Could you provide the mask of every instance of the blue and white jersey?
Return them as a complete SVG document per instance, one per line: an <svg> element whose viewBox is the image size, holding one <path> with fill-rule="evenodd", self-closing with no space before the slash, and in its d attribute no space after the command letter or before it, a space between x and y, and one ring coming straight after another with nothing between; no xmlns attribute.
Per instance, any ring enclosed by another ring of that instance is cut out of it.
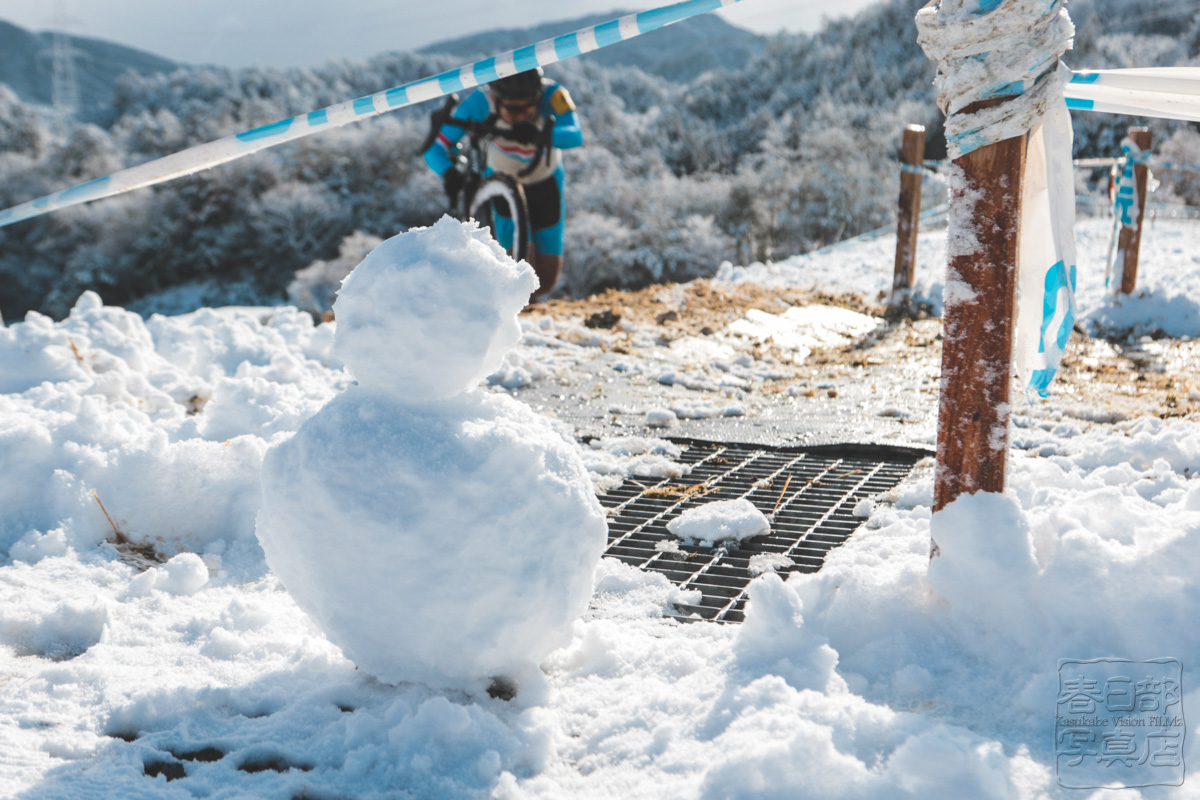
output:
<svg viewBox="0 0 1200 800"><path fill-rule="evenodd" d="M561 150L581 146L582 134L575 111L575 106L565 88L547 79L543 79L543 93L538 105L537 116L532 120L539 128L544 127L548 118L553 117L555 122L549 159L543 154L539 164L527 175L518 177L519 173L528 167L537 154L537 145L519 142L505 137L505 131L511 130L511 126L499 118L498 110L489 92L483 89L477 90L455 108L451 118L482 122L496 114L495 131L487 146L486 166L490 171L511 174L524 184L537 183L550 177L561 165ZM465 134L465 130L451 123L444 124L434 142L424 155L426 162L441 176L453 163L450 153Z"/></svg>

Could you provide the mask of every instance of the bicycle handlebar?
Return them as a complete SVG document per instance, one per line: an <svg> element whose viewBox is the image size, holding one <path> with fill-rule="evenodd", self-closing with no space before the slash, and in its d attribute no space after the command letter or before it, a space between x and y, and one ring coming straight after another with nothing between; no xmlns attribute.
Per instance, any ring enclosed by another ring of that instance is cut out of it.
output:
<svg viewBox="0 0 1200 800"><path fill-rule="evenodd" d="M451 115L459 100L457 93L452 93L447 96L441 109L431 114L431 129L420 147L418 155L424 154L434 142L442 126L451 119Z"/></svg>
<svg viewBox="0 0 1200 800"><path fill-rule="evenodd" d="M434 142L444 125L449 125L461 128L475 140L490 138L496 131L495 123L499 116L494 113L482 122L453 118L452 113L460 100L456 92L448 95L442 107L431 114L431 129L420 147L419 154L424 154ZM555 116L548 116L538 138L535 156L529 164L517 173L517 177L524 177L532 173L538 166L544 156L547 166L550 165Z"/></svg>

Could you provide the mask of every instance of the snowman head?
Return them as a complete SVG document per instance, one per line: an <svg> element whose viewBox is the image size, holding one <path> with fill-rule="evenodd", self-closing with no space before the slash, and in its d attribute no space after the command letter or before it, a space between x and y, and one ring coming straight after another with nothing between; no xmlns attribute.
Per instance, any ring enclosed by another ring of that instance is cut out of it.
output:
<svg viewBox="0 0 1200 800"><path fill-rule="evenodd" d="M472 222L462 223L445 216L432 227L411 229L382 243L365 258L343 282L334 306L337 323L333 348L363 388L385 393L402 402L420 403L452 396L470 389L499 367L504 355L521 337L517 316L539 283L529 264L513 262L487 232Z"/></svg>

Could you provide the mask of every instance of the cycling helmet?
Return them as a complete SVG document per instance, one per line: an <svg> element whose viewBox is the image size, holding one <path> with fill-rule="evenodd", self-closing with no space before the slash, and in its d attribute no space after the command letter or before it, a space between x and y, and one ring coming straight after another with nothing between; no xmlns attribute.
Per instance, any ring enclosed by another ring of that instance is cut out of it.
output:
<svg viewBox="0 0 1200 800"><path fill-rule="evenodd" d="M517 101L537 98L542 93L542 69L539 67L534 69L501 78L488 84L488 89L495 99L505 101L510 100Z"/></svg>

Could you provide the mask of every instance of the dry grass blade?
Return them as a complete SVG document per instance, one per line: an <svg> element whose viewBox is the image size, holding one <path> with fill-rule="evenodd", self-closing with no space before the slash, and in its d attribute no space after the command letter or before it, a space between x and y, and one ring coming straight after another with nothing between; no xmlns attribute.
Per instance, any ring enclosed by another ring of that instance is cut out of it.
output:
<svg viewBox="0 0 1200 800"><path fill-rule="evenodd" d="M133 542L119 529L94 488L91 493L113 530L113 537L109 541L113 546L121 560L132 565L144 570L164 562L165 558L155 550L151 544Z"/></svg>
<svg viewBox="0 0 1200 800"><path fill-rule="evenodd" d="M771 513L772 517L777 512L790 484L793 476L789 473L775 505Z"/></svg>
<svg viewBox="0 0 1200 800"><path fill-rule="evenodd" d="M660 486L647 489L642 494L647 497L659 497L687 499L693 497L700 497L712 491L708 481L690 486Z"/></svg>
<svg viewBox="0 0 1200 800"><path fill-rule="evenodd" d="M97 492L93 489L91 493L98 504L100 508L113 530L118 543L128 542L126 538L116 525L103 503L100 499Z"/></svg>
<svg viewBox="0 0 1200 800"><path fill-rule="evenodd" d="M69 346L75 356L79 361L79 362L84 364L86 363L77 346L73 338L74 337L68 337Z"/></svg>

